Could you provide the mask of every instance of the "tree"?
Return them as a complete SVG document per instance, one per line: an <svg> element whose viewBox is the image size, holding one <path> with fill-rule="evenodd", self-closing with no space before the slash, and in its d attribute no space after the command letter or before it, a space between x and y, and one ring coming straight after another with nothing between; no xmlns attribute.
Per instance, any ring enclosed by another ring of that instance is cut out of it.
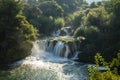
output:
<svg viewBox="0 0 120 80"><path fill-rule="evenodd" d="M36 38L37 32L37 30L30 24L29 23L23 15L22 17L22 2L19 0L18 1L14 0L0 0L0 64L5 64L10 63L17 60L21 59L27 56L31 53L32 43L31 41L35 40L37 37Z"/></svg>
<svg viewBox="0 0 120 80"><path fill-rule="evenodd" d="M64 11L64 16L68 16L69 14L74 12L77 11L78 8L84 4L86 4L85 0L55 0L63 9L65 12Z"/></svg>
<svg viewBox="0 0 120 80"><path fill-rule="evenodd" d="M109 5L109 8L111 12L110 25L109 31L108 34L109 38L108 38L106 43L108 44L107 49L105 50L106 54L107 52L112 53L114 54L111 55L112 57L116 55L117 51L120 50L120 46L119 48L120 44L120 0L111 0L110 3L112 5Z"/></svg>
<svg viewBox="0 0 120 80"><path fill-rule="evenodd" d="M40 10L41 9L36 6L37 5L32 5L28 4L26 5L25 6L23 12L23 13L26 17L28 21L36 27L37 27L37 28L41 25L39 21L39 17L42 15L42 11Z"/></svg>
<svg viewBox="0 0 120 80"><path fill-rule="evenodd" d="M54 1L45 1L47 2L42 2L44 3L40 4L40 6L39 6L43 13L43 15L49 17L49 16L56 17L62 17L63 15L64 10L63 10L61 6L59 5Z"/></svg>

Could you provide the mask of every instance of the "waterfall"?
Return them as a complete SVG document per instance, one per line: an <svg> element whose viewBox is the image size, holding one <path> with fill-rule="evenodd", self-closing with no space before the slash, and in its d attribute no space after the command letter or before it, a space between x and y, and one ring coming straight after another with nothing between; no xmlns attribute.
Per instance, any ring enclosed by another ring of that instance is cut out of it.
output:
<svg viewBox="0 0 120 80"><path fill-rule="evenodd" d="M19 61L13 64L13 66L17 66L17 67L17 69L12 68L12 72L8 73L12 75L9 76L16 80L30 80L28 79L33 80L90 80L87 77L87 67L84 65L79 64L81 63L75 62L73 61L65 58L61 58L53 56L51 53L44 51L40 49L40 45L39 42L34 42L33 45L32 52L31 56L29 56L24 60ZM59 55L58 54L60 55L61 51L60 49L66 48L64 49L66 49L65 54L66 57L68 57L68 54L70 50L68 44L64 44L64 43L60 41L55 45L54 50L58 51L56 50L59 50L58 52L60 52L55 54ZM18 66L16 65L20 65ZM60 46L62 47L59 47Z"/></svg>
<svg viewBox="0 0 120 80"><path fill-rule="evenodd" d="M58 31L53 32L52 36L57 37L55 36L60 36L61 30L56 30Z"/></svg>
<svg viewBox="0 0 120 80"><path fill-rule="evenodd" d="M43 50L49 52L49 54L59 57L70 58L79 59L77 57L79 53L78 47L80 46L76 46L80 44L78 44L75 42L74 42L74 38L70 35L73 31L70 27L65 27L61 29L60 29L53 33L53 37L54 36L52 39L48 40L41 40L38 42L41 50ZM70 42L70 45L68 41L73 41L73 42ZM62 33L63 31L64 35Z"/></svg>
<svg viewBox="0 0 120 80"><path fill-rule="evenodd" d="M52 55L59 57L70 58L75 59L73 60L79 59L77 57L79 53L78 49L77 51L77 46L74 42L71 44L66 43L62 41L53 42L55 41L51 42L53 41L48 42L43 40L41 41L39 41L34 44L39 44L39 45L38 47L37 45L37 50L36 49L35 52L34 51L33 49L33 53L37 53L39 53L39 51L37 51L38 49L42 49L40 50L45 51Z"/></svg>
<svg viewBox="0 0 120 80"><path fill-rule="evenodd" d="M56 36L58 36L60 37L55 37L48 39L40 40L35 42L37 43L34 43L40 45L38 46L37 47L37 48L35 52L34 51L32 52L36 54L39 53L41 52L37 50L39 50L39 49L43 51L47 52L47 54L53 55L59 57L67 58L75 60L78 59L78 54L81 52L78 50L79 44L75 42L73 37L71 36L70 35L72 31L73 30L69 28L71 27L66 27L64 28L63 28L59 30L56 32ZM64 36L59 36L61 34L61 30L65 31L66 33L66 35ZM68 42L68 41L72 41L73 42ZM34 47L36 47L35 45ZM39 56L38 54L37 56Z"/></svg>
<svg viewBox="0 0 120 80"><path fill-rule="evenodd" d="M40 46L39 46L37 41L35 42L33 42L32 55L35 55L40 53Z"/></svg>
<svg viewBox="0 0 120 80"><path fill-rule="evenodd" d="M53 53L53 49L54 47L53 42L50 42L48 46L48 47L47 51L51 53L52 51Z"/></svg>
<svg viewBox="0 0 120 80"><path fill-rule="evenodd" d="M73 54L75 55L70 59L74 60L78 59L78 54L81 52L77 51Z"/></svg>
<svg viewBox="0 0 120 80"><path fill-rule="evenodd" d="M62 30L64 30L66 34L66 36L70 36L70 32L67 30L71 28L70 27L66 27Z"/></svg>
<svg viewBox="0 0 120 80"><path fill-rule="evenodd" d="M66 49L65 56L63 57L68 58L69 52L70 52L68 44L65 45Z"/></svg>
<svg viewBox="0 0 120 80"><path fill-rule="evenodd" d="M48 41L46 40L41 40L36 42L39 44L39 48L42 50L46 50L48 46Z"/></svg>
<svg viewBox="0 0 120 80"><path fill-rule="evenodd" d="M53 32L52 36L56 37L61 36L71 36L71 34L72 34L74 30L72 29L70 28L72 27L66 27L62 28L58 30Z"/></svg>
<svg viewBox="0 0 120 80"><path fill-rule="evenodd" d="M62 53L62 51L64 47L64 43L60 41L58 41L55 46L54 49L53 53L57 56L60 56Z"/></svg>

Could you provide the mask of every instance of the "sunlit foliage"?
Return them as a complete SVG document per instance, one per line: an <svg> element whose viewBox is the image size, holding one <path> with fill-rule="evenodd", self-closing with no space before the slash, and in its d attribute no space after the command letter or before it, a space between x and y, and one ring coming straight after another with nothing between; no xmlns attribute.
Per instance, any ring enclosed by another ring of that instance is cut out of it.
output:
<svg viewBox="0 0 120 80"><path fill-rule="evenodd" d="M115 57L112 61L112 62L107 63L107 61L106 63L104 59L100 54L96 54L95 59L95 61L96 65L94 66L88 66L89 74L89 76L90 80L120 80L120 54L119 52L116 59ZM106 70L103 72L100 71L99 68L101 65L105 67Z"/></svg>

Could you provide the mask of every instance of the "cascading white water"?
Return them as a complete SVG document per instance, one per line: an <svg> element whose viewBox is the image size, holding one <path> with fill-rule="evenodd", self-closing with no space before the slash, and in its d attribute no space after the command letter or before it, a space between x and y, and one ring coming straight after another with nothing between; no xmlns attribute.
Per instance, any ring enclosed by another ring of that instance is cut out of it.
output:
<svg viewBox="0 0 120 80"><path fill-rule="evenodd" d="M21 77L22 77L21 80L90 80L87 77L87 67L85 65L78 63L80 62L75 62L66 58L63 58L55 56L52 54L40 48L40 47L39 40L38 42L34 42L33 44L32 54L26 58L26 59L15 63L14 65L17 64L21 64L21 65L17 70L13 70L12 73L13 74L18 74L16 75L11 76L16 78L18 75L18 79L15 80L17 80L21 79L19 78L19 75L24 75L24 76L20 76ZM56 50L59 49L62 49L63 47L58 48L57 46L64 46L64 44L65 43L60 42L56 44ZM65 44L66 48L65 56L68 57L69 49L68 45L66 45ZM46 46L44 45L42 45L42 46ZM59 54L60 56L60 51ZM54 51L56 52L58 51L56 51Z"/></svg>
<svg viewBox="0 0 120 80"><path fill-rule="evenodd" d="M58 31L53 32L52 36L57 37L55 36L60 36L61 30L56 30Z"/></svg>
<svg viewBox="0 0 120 80"><path fill-rule="evenodd" d="M50 42L49 46L48 47L47 51L52 53L53 52L53 48L54 48L53 42Z"/></svg>
<svg viewBox="0 0 120 80"><path fill-rule="evenodd" d="M66 47L65 58L68 58L68 56L70 52L68 44L66 44L65 47Z"/></svg>
<svg viewBox="0 0 120 80"><path fill-rule="evenodd" d="M46 40L41 40L36 42L41 46L39 48L42 50L46 50L48 46L48 41Z"/></svg>
<svg viewBox="0 0 120 80"><path fill-rule="evenodd" d="M49 43L47 47L47 51L50 52L50 53L55 55L55 56L67 58L73 58L73 56L75 60L75 58L78 59L77 57L78 55L79 54L77 49L75 48L77 48L75 42L74 44L74 39L70 34L74 31L69 27L65 27L61 29L55 32L54 31L54 36L58 36L56 37L54 37L53 40L49 41ZM69 44L64 41L69 41L69 40L73 41L73 44L71 45L67 45ZM64 35L61 36L60 33L61 35L63 30L65 32ZM68 47L73 47L71 48L73 50L70 50L70 48ZM55 43L54 40L54 39L56 39Z"/></svg>
<svg viewBox="0 0 120 80"><path fill-rule="evenodd" d="M70 59L74 60L78 59L78 54L81 52L77 51L73 54L75 55Z"/></svg>
<svg viewBox="0 0 120 80"><path fill-rule="evenodd" d="M74 30L70 28L72 27L69 26L67 27L65 27L53 32L52 36L56 37L61 36L63 36L63 35L60 34L63 32L64 32L64 36L68 36L71 36L71 32L72 34Z"/></svg>
<svg viewBox="0 0 120 80"><path fill-rule="evenodd" d="M80 62L75 62L72 60L67 58L71 55L72 55L71 59L77 59L79 52L80 51L72 53L70 50L71 49L69 44L62 41L52 42L53 41L48 42L48 40L41 40L33 43L32 54L26 58L27 59L15 63L14 65L20 64L20 66L17 71L15 70L12 71L12 74L17 72L17 75L13 75L13 77L19 75L24 75L22 79L20 80L88 80L87 75L87 69L86 65L82 64L78 63ZM72 50L73 48L73 51L76 51L75 45L74 43ZM66 36L67 40L72 39L74 39L73 38ZM19 78L15 80L19 80Z"/></svg>
<svg viewBox="0 0 120 80"><path fill-rule="evenodd" d="M60 56L62 52L62 50L64 47L64 43L60 41L58 41L55 46L54 49L53 53L57 56Z"/></svg>
<svg viewBox="0 0 120 80"><path fill-rule="evenodd" d="M70 32L67 30L71 27L66 27L62 30L64 30L66 34L66 36L70 36Z"/></svg>
<svg viewBox="0 0 120 80"><path fill-rule="evenodd" d="M26 60L22 61L23 66L24 64L27 65L31 66L31 68L39 69L34 72L31 71L30 74L27 74L28 77L33 80L88 80L87 75L87 67L86 69L84 65L81 65L77 62L75 62L71 60L63 58L57 57L48 52L44 51L40 49L40 45L36 42L34 42L34 47L33 47L31 56L26 58ZM69 52L69 48L67 44L66 46L66 50L67 49L65 53L66 53L65 56L67 57ZM63 43L62 42L58 42L60 43L58 44L63 46ZM34 76L37 75L39 76Z"/></svg>

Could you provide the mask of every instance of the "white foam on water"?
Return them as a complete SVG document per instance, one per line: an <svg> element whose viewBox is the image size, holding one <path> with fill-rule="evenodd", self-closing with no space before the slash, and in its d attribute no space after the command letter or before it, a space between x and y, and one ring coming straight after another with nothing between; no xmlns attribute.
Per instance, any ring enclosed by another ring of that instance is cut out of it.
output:
<svg viewBox="0 0 120 80"><path fill-rule="evenodd" d="M46 80L88 80L87 75L86 76L87 70L85 66L84 68L81 64L80 66L79 63L73 61L66 58L62 58L57 56L57 57L52 54L54 53L45 52L47 51L40 50L39 46L37 42L34 42L34 45L32 50L32 54L29 56L24 60L19 61L14 64L15 65L19 64L24 65L29 65L33 67L30 67L35 69L35 68L39 69L37 70L33 73L32 77L29 76L29 78L33 79L34 77L34 80L43 80L41 79ZM47 73L46 74L46 70L51 71ZM40 75L41 73L45 75L43 76L40 76ZM54 77L50 77L51 76L53 76L54 74ZM53 78L56 77L57 77L57 79ZM45 79L41 78L42 77L44 77L44 78ZM44 76L48 76L48 77L46 77ZM39 76L34 76L37 75Z"/></svg>

